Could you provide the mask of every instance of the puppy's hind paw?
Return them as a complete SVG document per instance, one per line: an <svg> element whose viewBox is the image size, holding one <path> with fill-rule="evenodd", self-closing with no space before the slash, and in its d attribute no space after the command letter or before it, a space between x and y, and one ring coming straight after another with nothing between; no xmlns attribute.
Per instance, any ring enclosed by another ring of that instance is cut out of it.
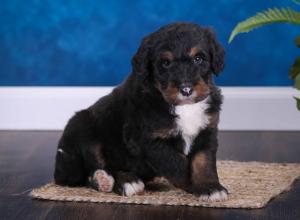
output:
<svg viewBox="0 0 300 220"><path fill-rule="evenodd" d="M95 171L92 178L91 177L91 181L90 179L92 185L96 190L104 192L111 192L113 188L114 184L114 178L110 175L104 170L101 170L99 169Z"/></svg>

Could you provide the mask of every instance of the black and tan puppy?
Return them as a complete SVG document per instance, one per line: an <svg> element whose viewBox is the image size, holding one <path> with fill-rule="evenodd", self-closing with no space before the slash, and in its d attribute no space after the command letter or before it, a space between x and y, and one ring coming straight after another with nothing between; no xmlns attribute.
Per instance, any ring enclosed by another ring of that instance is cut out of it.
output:
<svg viewBox="0 0 300 220"><path fill-rule="evenodd" d="M216 153L218 145L217 136L217 128L220 108L222 101L220 91L214 84L212 75L220 73L224 65L224 51L217 41L213 32L209 29L188 23L175 23L163 27L157 31L144 38L139 49L132 59L133 70L126 81L114 89L112 93L102 98L90 107L77 113L69 121L59 142L56 159L55 174L55 180L57 184L70 186L89 185L101 191L113 191L122 195L131 196L144 190L144 183L158 176L163 176L176 186L196 195L202 200L211 201L223 200L227 198L227 191L219 182L216 167Z"/></svg>

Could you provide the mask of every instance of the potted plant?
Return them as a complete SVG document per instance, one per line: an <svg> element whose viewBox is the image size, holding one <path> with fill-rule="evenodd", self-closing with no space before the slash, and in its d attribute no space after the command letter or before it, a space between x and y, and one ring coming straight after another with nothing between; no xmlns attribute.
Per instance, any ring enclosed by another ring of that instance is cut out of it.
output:
<svg viewBox="0 0 300 220"><path fill-rule="evenodd" d="M231 33L228 41L230 44L236 36L241 33L245 33L251 31L256 28L271 24L278 23L289 23L293 24L300 25L300 12L297 11L288 7L286 8L275 8L266 10L258 13L237 24ZM295 82L294 85L297 90L300 90L300 56L298 56L290 69L289 76ZM300 36L295 38L295 43L298 48L300 48ZM298 110L300 111L300 98L294 97L296 99L297 105ZM300 2L294 0L294 3L300 5Z"/></svg>

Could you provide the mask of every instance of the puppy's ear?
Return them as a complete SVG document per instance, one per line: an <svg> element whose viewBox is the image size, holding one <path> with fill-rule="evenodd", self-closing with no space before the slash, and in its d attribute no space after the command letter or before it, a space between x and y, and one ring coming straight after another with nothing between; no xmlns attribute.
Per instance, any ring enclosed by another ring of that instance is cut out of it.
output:
<svg viewBox="0 0 300 220"><path fill-rule="evenodd" d="M143 39L141 44L136 53L133 57L131 63L132 63L133 73L137 75L138 78L145 82L149 77L151 69L150 56L150 50L151 46L150 42L151 36L148 36Z"/></svg>
<svg viewBox="0 0 300 220"><path fill-rule="evenodd" d="M223 48L219 42L217 41L215 33L210 29L207 29L208 43L209 41L210 48L211 64L212 72L216 75L217 75L223 70L224 66L225 56L225 52Z"/></svg>

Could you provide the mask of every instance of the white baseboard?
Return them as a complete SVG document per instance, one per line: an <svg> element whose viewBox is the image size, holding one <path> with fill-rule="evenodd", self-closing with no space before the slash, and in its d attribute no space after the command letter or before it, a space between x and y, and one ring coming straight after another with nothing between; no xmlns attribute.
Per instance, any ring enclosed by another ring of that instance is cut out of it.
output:
<svg viewBox="0 0 300 220"><path fill-rule="evenodd" d="M110 92L113 87L0 87L0 129L5 130L62 130L68 120L74 113L74 112L89 106L102 96ZM225 98L223 108L221 115L220 130L300 130L300 112L296 109L294 97L298 91L288 87L223 87L222 90Z"/></svg>

